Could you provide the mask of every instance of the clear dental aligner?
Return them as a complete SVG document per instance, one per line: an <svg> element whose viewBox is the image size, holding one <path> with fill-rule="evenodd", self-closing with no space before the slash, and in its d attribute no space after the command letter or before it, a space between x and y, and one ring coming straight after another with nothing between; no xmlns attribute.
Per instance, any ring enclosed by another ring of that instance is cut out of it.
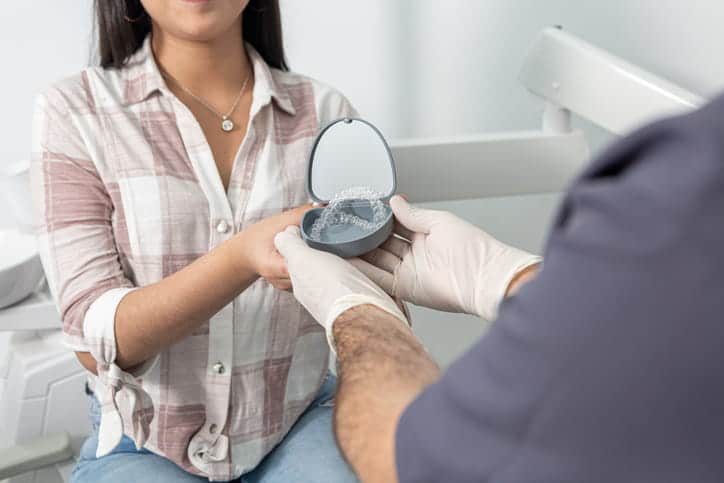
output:
<svg viewBox="0 0 724 483"><path fill-rule="evenodd" d="M381 199L383 195L367 186L360 186L346 189L336 194L315 221L310 231L310 239L321 242L322 231L332 226L343 225L356 225L365 231L372 232L384 224L387 212ZM373 220L368 220L355 215L346 210L352 200L369 202L373 212Z"/></svg>

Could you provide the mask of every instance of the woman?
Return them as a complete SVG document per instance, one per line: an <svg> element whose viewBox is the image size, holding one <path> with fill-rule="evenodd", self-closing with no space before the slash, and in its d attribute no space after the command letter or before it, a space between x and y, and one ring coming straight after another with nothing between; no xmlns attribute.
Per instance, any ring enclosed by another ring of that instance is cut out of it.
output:
<svg viewBox="0 0 724 483"><path fill-rule="evenodd" d="M89 371L93 428L72 476L72 482L218 481L271 482L343 482L355 480L334 445L330 406L335 380L327 375L328 350L323 331L287 292L291 285L283 260L273 247L272 237L288 225L298 224L306 208L303 181L307 151L320 125L355 112L341 94L315 81L287 71L283 53L278 3L268 0L100 0L95 4L101 63L49 88L39 99L34 124L33 186L43 263L62 316L65 342Z"/></svg>

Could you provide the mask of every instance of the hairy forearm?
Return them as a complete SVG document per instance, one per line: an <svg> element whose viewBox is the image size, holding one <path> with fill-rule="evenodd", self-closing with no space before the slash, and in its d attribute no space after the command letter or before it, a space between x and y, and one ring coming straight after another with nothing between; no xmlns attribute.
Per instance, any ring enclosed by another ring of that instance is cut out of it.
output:
<svg viewBox="0 0 724 483"><path fill-rule="evenodd" d="M370 305L363 305L346 311L333 324L333 333L337 349L339 382L335 415L335 429L340 448L355 471L364 482L381 482L388 483L396 481L394 450L396 425L403 411L420 392L439 377L440 370L409 328L397 318L378 308Z"/></svg>
<svg viewBox="0 0 724 483"><path fill-rule="evenodd" d="M257 278L256 274L238 261L238 251L244 249L243 233L226 242L181 270L157 282L134 291L122 299L116 312L115 325L117 349L116 363L123 369L130 369L151 358L161 351L189 334L231 301Z"/></svg>

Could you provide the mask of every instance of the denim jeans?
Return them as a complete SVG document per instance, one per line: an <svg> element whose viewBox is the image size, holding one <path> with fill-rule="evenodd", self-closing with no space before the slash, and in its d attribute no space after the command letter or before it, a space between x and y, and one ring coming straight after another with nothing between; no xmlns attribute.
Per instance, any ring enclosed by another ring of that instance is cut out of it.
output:
<svg viewBox="0 0 724 483"><path fill-rule="evenodd" d="M279 445L253 470L234 481L241 483L351 483L358 481L347 465L336 444L332 428L333 399L336 389L336 378L330 373L315 400L302 415ZM172 482L189 483L205 482L209 480L188 473L169 460L145 449L137 450L132 440L125 435L118 446L109 454L100 458L95 458L100 410L95 396L91 409L91 419L93 431L82 447L79 460L71 476L71 483L168 483Z"/></svg>

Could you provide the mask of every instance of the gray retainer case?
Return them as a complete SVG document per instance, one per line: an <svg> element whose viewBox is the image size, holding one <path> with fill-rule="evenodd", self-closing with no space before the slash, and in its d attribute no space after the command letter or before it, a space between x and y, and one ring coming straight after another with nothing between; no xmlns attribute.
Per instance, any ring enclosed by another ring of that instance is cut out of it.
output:
<svg viewBox="0 0 724 483"><path fill-rule="evenodd" d="M320 131L312 147L308 162L306 188L310 198L315 202L326 204L338 193L350 187L367 186L383 195L382 199L386 214L383 222L376 230L368 231L356 225L335 225L326 228L318 240L312 239L311 234L314 223L321 215L324 207L314 208L305 214L301 223L301 236L310 247L332 253L345 258L358 256L377 248L392 234L394 219L388 202L396 190L396 175L394 161L388 145L380 131L368 121L356 118L342 118L332 122ZM369 201L351 199L343 202L345 211L369 221L373 220L373 210Z"/></svg>

